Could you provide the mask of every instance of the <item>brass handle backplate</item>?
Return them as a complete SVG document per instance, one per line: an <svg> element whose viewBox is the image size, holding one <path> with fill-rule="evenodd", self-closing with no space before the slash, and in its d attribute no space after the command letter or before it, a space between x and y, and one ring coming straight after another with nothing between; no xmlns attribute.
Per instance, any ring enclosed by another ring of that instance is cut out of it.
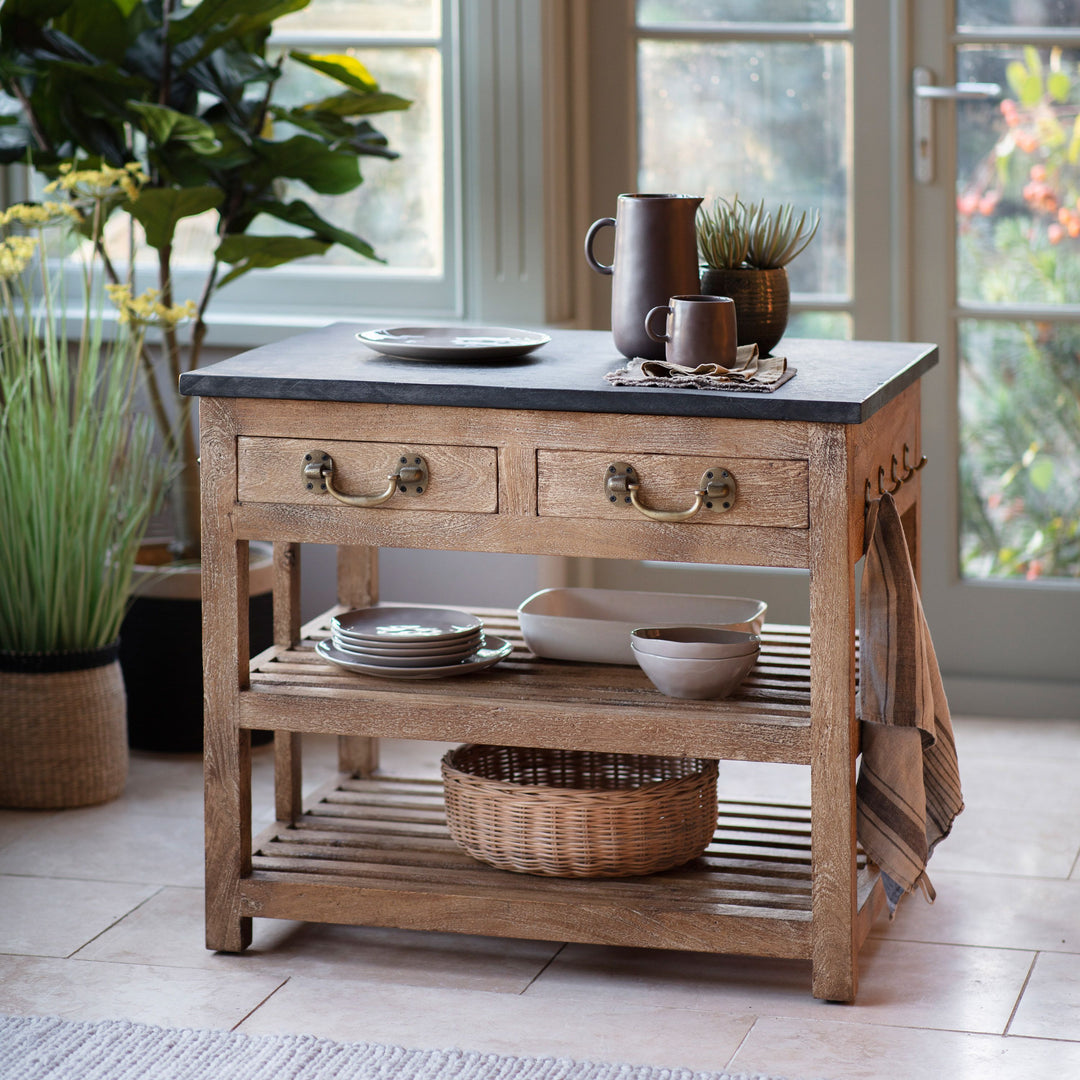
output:
<svg viewBox="0 0 1080 1080"><path fill-rule="evenodd" d="M397 493L413 497L423 494L427 489L429 477L428 466L425 457L405 450L391 464L385 487L382 491L361 495L347 495L334 487L334 465L332 457L322 449L312 449L304 454L301 464L301 480L306 490L317 492L327 492L343 504L356 507L374 507L386 502Z"/></svg>
<svg viewBox="0 0 1080 1080"><path fill-rule="evenodd" d="M737 486L734 476L723 466L713 466L704 472L698 486L695 490L693 503L686 510L670 511L656 510L643 505L639 498L642 480L633 466L625 462L617 461L608 466L604 479L604 498L611 503L623 503L631 505L646 517L656 521L675 522L688 519L704 509L720 513L726 512L734 506L737 496Z"/></svg>

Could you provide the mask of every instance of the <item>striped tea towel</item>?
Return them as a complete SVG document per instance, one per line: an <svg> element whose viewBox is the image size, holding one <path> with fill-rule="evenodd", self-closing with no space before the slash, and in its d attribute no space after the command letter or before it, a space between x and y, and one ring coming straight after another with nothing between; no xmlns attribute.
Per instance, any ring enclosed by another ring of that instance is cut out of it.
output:
<svg viewBox="0 0 1080 1080"><path fill-rule="evenodd" d="M934 894L924 869L936 844L947 835L963 805L955 745L949 711L934 650L913 573L903 528L893 497L887 493L870 505L866 529L868 544L861 589L860 678L859 694L862 760L857 783L857 837L867 855L881 869L891 918L902 896L919 885L932 902Z"/></svg>

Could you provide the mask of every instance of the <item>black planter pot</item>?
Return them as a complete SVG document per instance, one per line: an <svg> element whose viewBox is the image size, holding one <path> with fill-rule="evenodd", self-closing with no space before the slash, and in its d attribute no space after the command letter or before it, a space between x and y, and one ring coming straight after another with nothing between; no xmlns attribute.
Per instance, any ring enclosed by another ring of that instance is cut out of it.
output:
<svg viewBox="0 0 1080 1080"><path fill-rule="evenodd" d="M127 693L128 743L134 749L159 752L196 753L203 750L202 616L196 581L195 596L145 594L136 597L121 627L119 657ZM254 655L273 644L272 592L253 592L249 602L250 653ZM272 732L252 732L252 742L257 745L272 740Z"/></svg>

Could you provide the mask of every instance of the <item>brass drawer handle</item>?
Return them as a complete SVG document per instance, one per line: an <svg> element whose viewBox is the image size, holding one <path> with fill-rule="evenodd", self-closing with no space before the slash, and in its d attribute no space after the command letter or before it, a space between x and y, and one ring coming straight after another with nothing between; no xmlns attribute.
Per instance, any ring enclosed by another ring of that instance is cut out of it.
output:
<svg viewBox="0 0 1080 1080"><path fill-rule="evenodd" d="M698 488L694 492L694 502L687 509L678 511L665 511L652 509L643 505L638 496L641 486L640 477L632 465L622 462L613 462L607 469L604 482L605 499L613 503L623 502L633 506L642 514L652 520L667 522L675 522L688 519L704 508L716 512L725 512L733 508L737 495L737 486L734 476L722 466L713 466L703 474Z"/></svg>
<svg viewBox="0 0 1080 1080"><path fill-rule="evenodd" d="M385 503L397 492L410 496L418 496L427 489L429 473L426 460L423 456L410 452L403 452L391 466L392 470L388 476L386 488L380 492L362 495L349 495L339 491L333 484L334 466L332 457L320 449L314 449L305 453L301 466L301 476L305 489L320 492L327 492L343 504L355 507L374 507Z"/></svg>

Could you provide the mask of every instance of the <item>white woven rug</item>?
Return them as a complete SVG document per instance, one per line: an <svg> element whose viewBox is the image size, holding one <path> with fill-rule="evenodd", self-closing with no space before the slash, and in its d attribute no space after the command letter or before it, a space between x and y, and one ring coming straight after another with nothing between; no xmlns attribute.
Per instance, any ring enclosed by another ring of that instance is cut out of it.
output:
<svg viewBox="0 0 1080 1080"><path fill-rule="evenodd" d="M163 1028L126 1021L76 1022L40 1017L0 1017L0 1080L770 1080L766 1077L696 1072L687 1069L572 1061L568 1059L515 1057L456 1050L412 1050L370 1043L344 1044L309 1036L264 1035L254 1036L222 1031Z"/></svg>

